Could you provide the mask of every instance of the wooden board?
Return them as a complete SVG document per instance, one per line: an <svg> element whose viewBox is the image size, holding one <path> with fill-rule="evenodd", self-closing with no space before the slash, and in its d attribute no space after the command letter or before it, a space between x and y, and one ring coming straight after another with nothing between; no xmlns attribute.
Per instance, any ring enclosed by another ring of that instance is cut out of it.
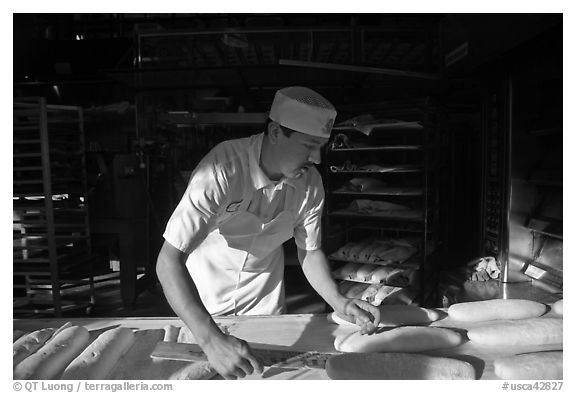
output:
<svg viewBox="0 0 576 393"><path fill-rule="evenodd" d="M315 351L294 351L290 347L267 344L249 343L252 353L263 362L263 365L268 367L289 368L311 368L324 369L327 359L337 353L336 351L329 353L322 353ZM193 362L204 361L207 359L199 345L195 344L168 342L158 342L150 356L154 359L176 360Z"/></svg>

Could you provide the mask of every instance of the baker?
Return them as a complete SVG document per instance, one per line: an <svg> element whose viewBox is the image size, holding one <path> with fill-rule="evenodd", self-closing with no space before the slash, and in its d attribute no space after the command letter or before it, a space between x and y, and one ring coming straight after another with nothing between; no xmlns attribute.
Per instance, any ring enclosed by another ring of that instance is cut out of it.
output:
<svg viewBox="0 0 576 393"><path fill-rule="evenodd" d="M262 362L252 354L246 342L221 331L211 317L219 315L263 315L280 314L285 311L283 278L284 272L283 243L294 236L298 251L298 259L309 283L334 310L356 320L363 333L371 334L380 321L379 309L365 301L347 298L340 294L330 272L328 261L321 248L321 219L324 202L324 190L321 177L314 165L320 163L321 151L329 139L336 112L332 104L318 93L305 87L288 87L276 91L265 132L250 137L222 142L211 150L201 161L192 173L187 189L168 222L163 236L165 240L158 257L156 270L167 300L175 312L190 329L212 366L226 379L240 378L263 370Z"/></svg>

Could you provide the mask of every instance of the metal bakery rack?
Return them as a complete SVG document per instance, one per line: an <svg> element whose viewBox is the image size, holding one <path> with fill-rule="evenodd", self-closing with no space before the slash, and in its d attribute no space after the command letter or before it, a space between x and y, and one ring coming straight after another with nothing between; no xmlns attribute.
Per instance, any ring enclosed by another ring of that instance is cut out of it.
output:
<svg viewBox="0 0 576 393"><path fill-rule="evenodd" d="M437 108L430 104L428 98L411 102L390 102L390 107L375 115L361 116L336 125L332 128L334 137L326 152L326 166L325 179L327 199L325 221L324 242L328 256L332 262L335 278L342 279L340 291L350 291L348 281L354 281L366 287L366 291L357 293L353 288L348 295L360 296L375 304L370 294L384 284L383 294L389 298L383 304L426 304L429 290L424 284L428 281L435 247L438 242L438 177L436 173L438 158ZM384 244L379 250L386 249L386 244L407 244L418 250L406 258L380 260L377 256L366 259L368 250L375 250L374 242ZM402 280L373 282L376 276L383 277L380 273L372 275L371 264L389 267L393 278L401 276ZM342 269L354 268L358 264L358 270L342 278ZM352 246L352 253L358 255L345 255L345 246ZM357 251L365 242L368 246L359 255ZM390 287L403 287L400 291Z"/></svg>
<svg viewBox="0 0 576 393"><path fill-rule="evenodd" d="M48 105L45 98L20 98L13 105L13 292L13 312L15 316L40 315L61 316L64 312L84 309L88 314L94 303L94 277L89 225L82 107Z"/></svg>

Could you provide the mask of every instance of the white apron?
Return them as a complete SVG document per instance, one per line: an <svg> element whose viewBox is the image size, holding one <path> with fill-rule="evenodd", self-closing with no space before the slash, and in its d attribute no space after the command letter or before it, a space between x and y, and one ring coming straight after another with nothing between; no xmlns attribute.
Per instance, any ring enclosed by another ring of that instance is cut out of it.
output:
<svg viewBox="0 0 576 393"><path fill-rule="evenodd" d="M218 228L211 232L195 251L188 257L186 265L197 287L204 305L211 315L266 315L284 313L284 259L282 243L293 237L294 225L294 217L287 207L285 198L281 212L268 223L263 223L259 217L247 211L253 193L247 190L241 202L229 205L226 212L219 220Z"/></svg>

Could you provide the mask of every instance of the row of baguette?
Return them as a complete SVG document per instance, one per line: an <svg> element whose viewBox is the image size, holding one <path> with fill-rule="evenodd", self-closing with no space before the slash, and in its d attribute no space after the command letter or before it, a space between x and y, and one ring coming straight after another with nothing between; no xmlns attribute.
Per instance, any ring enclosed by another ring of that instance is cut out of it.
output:
<svg viewBox="0 0 576 393"><path fill-rule="evenodd" d="M355 263L350 262L333 271L333 277L337 279L358 282L362 282L372 284L382 284L401 287L406 287L412 284L417 271L416 269L408 269L374 265Z"/></svg>
<svg viewBox="0 0 576 393"><path fill-rule="evenodd" d="M346 243L331 255L332 259L346 262L331 273L336 280L343 280L339 285L339 291L348 298L357 298L367 301L376 306L387 304L410 304L414 298L415 292L408 288L414 285L418 277L418 270L402 264L418 252L419 238L405 238L380 240L371 238L365 240Z"/></svg>
<svg viewBox="0 0 576 393"><path fill-rule="evenodd" d="M414 237L394 239L379 239L371 238L359 241L350 242L342 246L329 256L334 259L351 262L375 264L379 265L402 264L416 254L418 250L419 239Z"/></svg>
<svg viewBox="0 0 576 393"><path fill-rule="evenodd" d="M334 343L335 350L347 353L330 358L326 364L326 371L331 379L476 379L476 369L466 361L451 358L427 356L418 352L457 347L467 341L483 347L523 347L543 345L563 346L563 300L554 303L549 317L541 317L548 312L546 305L534 301L519 299L496 299L484 301L454 304L448 308L448 315L453 321L470 322L489 322L467 329L465 336L460 331L447 328L423 326L441 318L439 311L412 306L380 306L381 320L378 332L371 335L361 335L358 331L337 336ZM563 378L563 350L550 350L543 352L531 352L498 358L494 362L494 372L500 379L531 379L546 380ZM353 324L351 320L333 313L330 319L339 324Z"/></svg>
<svg viewBox="0 0 576 393"><path fill-rule="evenodd" d="M84 326L74 326L68 322L59 328L46 328L27 333L18 330L14 331L13 356L13 378L24 380L50 379L83 380L126 379L128 376L121 367L119 372L120 359L127 356L129 351L132 361L141 356L148 356L146 347L162 338L157 335L158 331L135 330L123 327L113 327L103 332L89 332ZM141 373L135 369L137 374L148 379L207 379L217 374L207 362L184 363L170 360L162 361L148 359L151 367L158 368L151 373ZM163 341L189 343L195 340L189 328L166 325L163 330Z"/></svg>
<svg viewBox="0 0 576 393"><path fill-rule="evenodd" d="M329 359L326 365L327 374L336 380L352 375L357 379L379 379L383 378L402 379L475 379L476 375L472 365L460 360L426 356L416 352L459 346L467 340L482 346L494 346L563 344L562 323L563 301L553 304L552 310L557 317L540 318L547 312L546 306L540 303L519 299L496 299L487 301L454 304L448 310L449 317L456 321L470 322L493 321L489 324L469 329L465 337L458 331L446 328L424 326L443 317L439 311L412 306L381 306L381 329L373 335L361 335L358 331L337 336L334 343L335 349L341 352L376 353L383 356L380 360L370 357L376 363L350 373L351 361L341 363L339 354ZM81 326L71 326L67 324L59 329L47 328L23 335L14 342L13 361L13 379L105 379L121 358L135 342L133 329L118 327L103 332L90 344L88 330ZM562 351L550 351L546 353L534 353L499 359L495 363L495 374L504 379L562 379ZM396 362L404 367L382 367L376 376L373 367L381 361ZM174 341L175 329L165 329L165 341ZM428 362L430 367L415 369L409 362ZM199 365L201 373L214 373L207 363ZM333 315L333 321L340 323L352 323L341 316Z"/></svg>
<svg viewBox="0 0 576 393"><path fill-rule="evenodd" d="M369 283L350 281L343 281L338 284L338 289L345 297L353 299L360 299L368 302L375 306L386 305L408 305L412 303L417 295L417 291L411 287L407 287L403 288L398 286L387 285L383 283Z"/></svg>

